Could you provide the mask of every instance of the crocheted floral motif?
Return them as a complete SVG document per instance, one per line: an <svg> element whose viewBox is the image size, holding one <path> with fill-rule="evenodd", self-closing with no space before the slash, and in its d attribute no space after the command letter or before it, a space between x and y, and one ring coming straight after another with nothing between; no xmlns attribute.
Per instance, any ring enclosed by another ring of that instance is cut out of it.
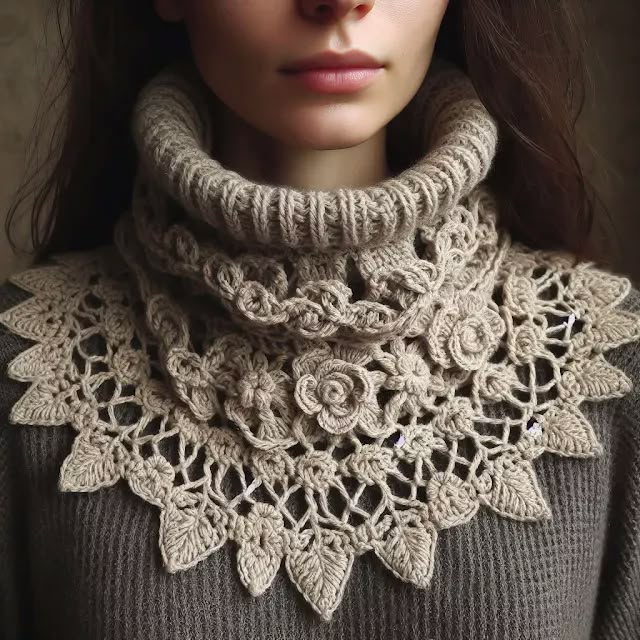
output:
<svg viewBox="0 0 640 640"><path fill-rule="evenodd" d="M468 522L484 507L510 519L533 521L551 516L535 472L535 459L544 453L590 458L601 451L595 432L580 410L581 402L622 396L631 389L627 377L608 363L603 352L640 337L640 319L618 308L630 288L628 281L554 254L536 254L514 247L506 256L487 301L464 292L438 304L423 334L369 344L347 345L320 340L295 342L286 349L250 334L204 331L199 356L183 338L179 313L153 289L147 290L146 320L137 315L138 288L130 270L111 252L63 257L58 265L24 271L12 280L34 296L0 316L7 328L36 343L10 363L10 377L32 384L10 414L13 423L72 426L78 434L60 473L60 488L66 491L93 491L125 480L134 493L160 509L160 550L165 565L170 572L188 569L231 540L236 545L239 578L254 596L265 592L282 566L308 602L325 619L329 619L342 599L356 557L372 551L395 576L423 588L430 584L439 532ZM153 328L157 321L172 345L159 343Z"/></svg>
<svg viewBox="0 0 640 640"><path fill-rule="evenodd" d="M376 399L377 391L385 377L381 372L370 372L364 366L369 359L364 352L337 348L334 354L331 349L313 349L294 360L293 367L296 379L295 397L298 405L305 414L316 417L318 425L330 434L343 435L357 428L363 433L372 437L381 435L383 428L379 409Z"/></svg>
<svg viewBox="0 0 640 640"><path fill-rule="evenodd" d="M284 446L291 441L290 427L293 415L291 396L292 381L290 376L281 369L287 357L280 355L269 359L264 353L251 351L240 339L232 337L216 343L217 354L225 354L224 361L220 360L219 373L215 381L215 387L226 391L225 409L227 416L237 424L247 441L259 448L270 448L274 446Z"/></svg>
<svg viewBox="0 0 640 640"><path fill-rule="evenodd" d="M422 410L427 408L435 396L444 394L445 386L442 378L432 374L426 355L426 346L423 341L407 342L401 339L395 339L390 342L387 351L379 347L375 350L376 359L387 375L383 384L384 388L396 392L385 406L385 416L388 424L396 424L400 416L404 412L418 415Z"/></svg>
<svg viewBox="0 0 640 640"><path fill-rule="evenodd" d="M505 329L504 323L496 311L486 307L486 301L476 294L469 294L459 298L453 306L439 309L436 313L429 331L429 345L432 358L443 367L448 368L456 365L463 370L476 370L494 352Z"/></svg>

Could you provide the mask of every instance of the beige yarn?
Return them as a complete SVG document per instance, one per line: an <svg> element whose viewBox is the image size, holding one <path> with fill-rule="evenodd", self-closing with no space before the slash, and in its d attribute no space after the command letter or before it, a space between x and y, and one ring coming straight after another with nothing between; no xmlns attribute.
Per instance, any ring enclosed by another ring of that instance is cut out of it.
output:
<svg viewBox="0 0 640 640"><path fill-rule="evenodd" d="M205 151L212 146L210 128L207 117L207 92L184 76L165 77L151 84L140 97L134 120L134 131L142 162L152 181L179 201L191 215L253 247L257 245L319 250L372 246L412 236L418 224L431 224L443 210L455 207L487 174L495 151L497 133L495 124L477 100L470 83L450 83L446 72L431 73L429 96L438 96L427 100L426 118L432 125L426 146L434 150L399 176L365 189L340 189L334 192L298 190L252 183L236 173L225 169ZM445 91L438 90L444 83L447 87Z"/></svg>
<svg viewBox="0 0 640 640"><path fill-rule="evenodd" d="M630 390L629 379L605 360L605 351L640 338L640 318L618 309L631 287L628 281L556 253L537 252L511 245L507 236L497 232L495 203L482 184L496 151L496 127L465 78L453 69L433 69L428 80L428 138L423 159L399 175L371 188L308 193L251 183L206 155L212 141L203 88L186 72L167 71L141 94L133 126L142 161L132 210L118 222L115 249L59 257L56 265L24 271L12 280L34 296L0 317L12 331L37 343L10 363L9 375L32 385L10 414L16 424L71 425L78 434L59 476L62 491L93 491L125 479L133 492L161 509L160 550L168 571L187 570L230 540L236 543L239 578L256 597L268 589L283 562L289 577L316 612L328 620L340 602L356 557L371 550L396 577L426 589L431 578L438 534L475 517L481 507L515 520L532 521L551 516L533 464L543 452L586 459L600 452L597 436L579 408L580 403L622 396Z"/></svg>

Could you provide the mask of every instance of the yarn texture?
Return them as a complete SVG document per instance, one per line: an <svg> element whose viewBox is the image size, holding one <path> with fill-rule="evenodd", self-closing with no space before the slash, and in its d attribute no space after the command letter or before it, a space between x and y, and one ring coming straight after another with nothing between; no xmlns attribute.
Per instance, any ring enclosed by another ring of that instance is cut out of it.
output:
<svg viewBox="0 0 640 640"><path fill-rule="evenodd" d="M169 573L189 569L226 544L235 544L239 578L254 597L267 591L281 567L318 616L328 621L339 606L355 561L369 551L399 579L425 589L430 585L440 532L466 524L486 508L508 519L533 522L553 517L536 475L536 460L543 455L590 459L602 453L598 437L580 405L629 394L632 381L604 357L609 350L640 339L640 316L623 309L630 282L559 252L533 251L512 241L500 226L496 203L484 182L496 152L497 126L458 70L435 67L430 73L423 158L400 174L369 188L314 192L254 183L223 167L210 153L216 138L207 114L205 89L189 75L172 68L151 81L139 97L132 126L141 159L132 206L117 223L114 248L57 257L54 265L38 267L13 276L12 282L33 296L0 315L6 328L35 344L12 360L8 375L31 386L10 411L15 424L73 427L77 436L59 474L61 490L87 493L125 481L133 493L160 510L159 552Z"/></svg>

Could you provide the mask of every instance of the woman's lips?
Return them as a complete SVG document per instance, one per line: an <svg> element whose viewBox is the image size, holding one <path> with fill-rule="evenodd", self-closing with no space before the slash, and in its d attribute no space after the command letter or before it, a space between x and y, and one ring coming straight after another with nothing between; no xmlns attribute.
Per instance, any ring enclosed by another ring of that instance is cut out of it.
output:
<svg viewBox="0 0 640 640"><path fill-rule="evenodd" d="M308 89L317 93L334 94L352 93L363 89L370 85L383 70L383 67L371 68L373 67L359 68L340 67L342 68L310 69L305 69L282 72L286 76L299 83Z"/></svg>

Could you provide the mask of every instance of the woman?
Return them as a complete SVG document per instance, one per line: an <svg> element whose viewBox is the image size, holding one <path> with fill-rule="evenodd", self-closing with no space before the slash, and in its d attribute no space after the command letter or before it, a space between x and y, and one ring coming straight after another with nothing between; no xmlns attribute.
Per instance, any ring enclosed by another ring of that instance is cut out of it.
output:
<svg viewBox="0 0 640 640"><path fill-rule="evenodd" d="M585 262L592 206L575 153L574 121L581 69L572 8L556 0L222 0L86 1L69 5L69 30L63 55L70 71L65 124L53 167L36 196L31 225L41 264L12 278L2 291L3 424L1 438L3 632L6 638L421 638L636 639L640 628L640 398L638 394L640 299L627 280Z"/></svg>

